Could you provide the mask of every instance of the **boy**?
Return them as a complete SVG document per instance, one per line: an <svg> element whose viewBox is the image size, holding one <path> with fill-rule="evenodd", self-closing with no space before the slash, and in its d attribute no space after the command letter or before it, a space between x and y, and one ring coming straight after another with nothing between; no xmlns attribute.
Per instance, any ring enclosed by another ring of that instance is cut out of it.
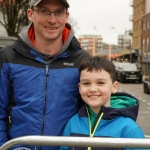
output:
<svg viewBox="0 0 150 150"><path fill-rule="evenodd" d="M115 67L112 62L100 57L96 56L83 60L79 68L80 83L78 85L80 94L82 99L86 104L79 109L78 114L74 115L69 121L66 126L64 132L64 136L100 137L124 138L144 138L144 134L140 127L136 124L135 120L136 120L138 114L139 102L136 98L128 94L124 93L117 93L118 87L118 83L116 80L116 72ZM119 148L91 148L93 149L104 150L111 149L118 150ZM62 145L61 150L66 149L71 149L68 147ZM87 149L87 148L76 147L73 149ZM122 150L129 150L132 148L125 148ZM91 149L89 146L88 149Z"/></svg>

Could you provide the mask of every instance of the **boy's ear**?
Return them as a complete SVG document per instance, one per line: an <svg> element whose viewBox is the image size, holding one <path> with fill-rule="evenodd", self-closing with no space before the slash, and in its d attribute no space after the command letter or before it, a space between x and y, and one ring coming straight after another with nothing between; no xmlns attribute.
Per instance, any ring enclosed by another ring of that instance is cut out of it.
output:
<svg viewBox="0 0 150 150"><path fill-rule="evenodd" d="M79 94L80 92L80 83L78 83L78 84Z"/></svg>
<svg viewBox="0 0 150 150"><path fill-rule="evenodd" d="M116 93L118 90L118 82L116 80L113 84L112 91L112 93Z"/></svg>
<svg viewBox="0 0 150 150"><path fill-rule="evenodd" d="M78 88L80 88L80 83L78 83Z"/></svg>

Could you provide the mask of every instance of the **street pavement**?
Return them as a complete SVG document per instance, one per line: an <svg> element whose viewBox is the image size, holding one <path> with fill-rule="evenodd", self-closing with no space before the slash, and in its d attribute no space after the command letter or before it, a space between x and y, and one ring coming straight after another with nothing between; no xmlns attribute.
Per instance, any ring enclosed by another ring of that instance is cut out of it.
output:
<svg viewBox="0 0 150 150"><path fill-rule="evenodd" d="M141 127L144 132L146 137L149 138L150 138L150 103L147 102L147 101L140 99L140 104L138 117L136 122L137 122L140 127Z"/></svg>
<svg viewBox="0 0 150 150"><path fill-rule="evenodd" d="M148 94L142 96L143 93L144 94L142 90L143 90L143 86L139 84L136 85L132 84L124 84L118 83L122 86L119 87L119 91L121 92L125 92L130 94L136 97L140 102L139 111L138 116L136 121L137 123L142 129L146 137L146 138L150 138L150 95L148 95ZM141 97L143 97L143 99L139 97L143 96ZM134 88L136 89L134 92ZM128 91L126 90L127 88L128 90Z"/></svg>

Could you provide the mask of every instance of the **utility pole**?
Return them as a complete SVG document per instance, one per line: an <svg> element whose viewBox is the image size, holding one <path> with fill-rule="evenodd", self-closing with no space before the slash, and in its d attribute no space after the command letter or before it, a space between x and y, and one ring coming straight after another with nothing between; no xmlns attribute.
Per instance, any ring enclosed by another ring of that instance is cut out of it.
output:
<svg viewBox="0 0 150 150"><path fill-rule="evenodd" d="M96 46L97 41L97 37L95 33L96 30L97 32L97 29L95 25L94 24L94 28L93 41L93 55L94 57L97 49L97 44Z"/></svg>
<svg viewBox="0 0 150 150"><path fill-rule="evenodd" d="M111 55L112 51L111 53L112 48L111 41L111 30L115 30L116 32L116 29L112 26L111 25L110 33L110 37L109 50L109 54L108 58L109 56L109 61L111 61Z"/></svg>
<svg viewBox="0 0 150 150"><path fill-rule="evenodd" d="M92 51L93 55L94 56L95 56L96 46L96 37L97 36L93 35L93 53Z"/></svg>

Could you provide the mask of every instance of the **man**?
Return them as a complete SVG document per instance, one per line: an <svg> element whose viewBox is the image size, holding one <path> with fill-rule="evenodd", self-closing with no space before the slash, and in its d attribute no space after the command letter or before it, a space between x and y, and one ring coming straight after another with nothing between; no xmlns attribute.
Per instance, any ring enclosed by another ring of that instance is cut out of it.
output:
<svg viewBox="0 0 150 150"><path fill-rule="evenodd" d="M90 56L86 51L82 50L77 40L74 36L71 26L67 23L69 15L68 9L69 5L66 0L31 0L30 7L27 11L28 18L31 22L28 26L24 27L20 34L18 39L14 45L7 46L0 51L0 143L1 145L8 141L8 140L22 136L31 135L42 135L61 136L65 125L70 117L76 113L76 108L78 92L78 84L79 80L78 73L78 67L82 59ZM12 148L13 149L21 150L22 147L26 149L34 149L34 146L20 145ZM59 147L44 147L40 146L35 149L50 150L59 149Z"/></svg>

